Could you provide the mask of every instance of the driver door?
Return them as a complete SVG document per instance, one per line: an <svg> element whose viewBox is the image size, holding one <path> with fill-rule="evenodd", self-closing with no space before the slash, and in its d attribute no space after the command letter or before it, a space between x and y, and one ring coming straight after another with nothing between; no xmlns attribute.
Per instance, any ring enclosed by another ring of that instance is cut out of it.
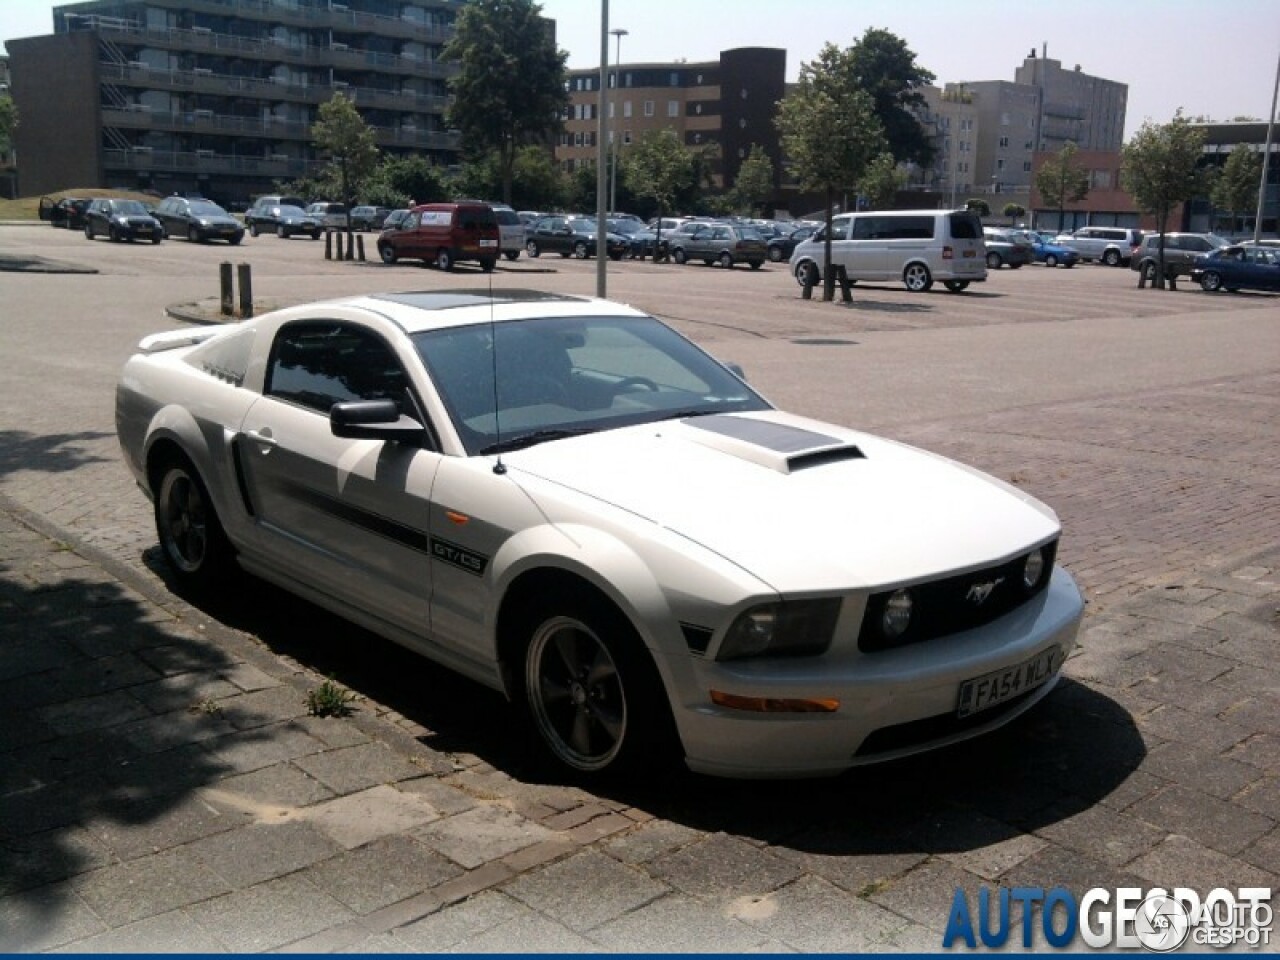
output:
<svg viewBox="0 0 1280 960"><path fill-rule="evenodd" d="M419 636L427 636L431 573L428 548L429 499L441 454L420 444L334 437L327 414L334 403L356 400L395 399L403 414L425 422L402 365L391 347L372 330L342 321L307 321L283 325L272 348L263 396L249 408L237 439L248 499L256 522L257 545L273 570Z"/></svg>

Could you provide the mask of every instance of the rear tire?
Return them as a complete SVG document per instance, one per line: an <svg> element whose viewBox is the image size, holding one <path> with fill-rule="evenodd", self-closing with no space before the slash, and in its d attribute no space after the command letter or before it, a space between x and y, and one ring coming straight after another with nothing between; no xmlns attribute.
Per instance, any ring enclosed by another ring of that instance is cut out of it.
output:
<svg viewBox="0 0 1280 960"><path fill-rule="evenodd" d="M795 267L794 274L798 284L802 286L808 285L815 286L820 282L820 275L816 265L811 261L803 261Z"/></svg>
<svg viewBox="0 0 1280 960"><path fill-rule="evenodd" d="M1052 254L1047 254L1044 261L1046 267L1050 268L1054 268L1059 264L1056 256Z"/></svg>
<svg viewBox="0 0 1280 960"><path fill-rule="evenodd" d="M943 285L949 292L958 293L964 291L969 285L969 281L965 280L946 280Z"/></svg>
<svg viewBox="0 0 1280 960"><path fill-rule="evenodd" d="M1107 250L1102 259L1103 263L1108 266L1115 267L1120 265L1121 256L1118 250Z"/></svg>
<svg viewBox="0 0 1280 960"><path fill-rule="evenodd" d="M586 259L588 256L588 249L586 243L578 240L573 246L572 251L574 258L581 259Z"/></svg>
<svg viewBox="0 0 1280 960"><path fill-rule="evenodd" d="M179 582L195 590L208 590L225 581L234 568L234 551L220 523L205 485L190 462L183 456L174 456L160 467L158 484L155 489L154 514L157 533L166 563Z"/></svg>
<svg viewBox="0 0 1280 960"><path fill-rule="evenodd" d="M784 255L782 249L776 246L771 246L768 250L768 256L770 261L776 263L780 262L784 259Z"/></svg>
<svg viewBox="0 0 1280 960"><path fill-rule="evenodd" d="M286 239L289 237L289 233L283 224L277 225L276 233L278 238L282 239Z"/></svg>
<svg viewBox="0 0 1280 960"><path fill-rule="evenodd" d="M540 249L536 241L532 240L528 240L525 249L529 257L535 259L540 256Z"/></svg>
<svg viewBox="0 0 1280 960"><path fill-rule="evenodd" d="M194 243L200 242L200 238L198 230L195 226L191 226L188 230L187 237L189 242Z"/></svg>
<svg viewBox="0 0 1280 960"><path fill-rule="evenodd" d="M259 228L258 223L254 222L250 224L249 229L250 235L255 238L259 236Z"/></svg>
<svg viewBox="0 0 1280 960"><path fill-rule="evenodd" d="M682 265L686 263L687 259L687 256L683 248L676 248L672 253L672 258L676 264Z"/></svg>
<svg viewBox="0 0 1280 960"><path fill-rule="evenodd" d="M1003 262L1002 257L997 253L993 251L987 253L986 262L988 269L993 270L997 270L1002 266Z"/></svg>
<svg viewBox="0 0 1280 960"><path fill-rule="evenodd" d="M514 261L518 259L520 252L519 250L509 250L503 252L506 259L510 261Z"/></svg>
<svg viewBox="0 0 1280 960"><path fill-rule="evenodd" d="M734 262L732 255L727 252L723 252L718 258L718 262L721 267L727 270L733 268Z"/></svg>
<svg viewBox="0 0 1280 960"><path fill-rule="evenodd" d="M392 265L397 262L397 253L394 248L388 245L379 245L379 256L384 264Z"/></svg>
<svg viewBox="0 0 1280 960"><path fill-rule="evenodd" d="M445 249L439 249L435 259L435 264L440 271L447 272L452 272L454 265L453 259L449 250Z"/></svg>

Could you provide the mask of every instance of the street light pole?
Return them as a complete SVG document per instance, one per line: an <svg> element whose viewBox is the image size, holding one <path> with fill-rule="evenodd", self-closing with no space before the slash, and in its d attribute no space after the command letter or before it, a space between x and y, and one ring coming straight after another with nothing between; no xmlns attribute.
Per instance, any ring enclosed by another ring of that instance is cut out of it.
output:
<svg viewBox="0 0 1280 960"><path fill-rule="evenodd" d="M609 211L616 214L617 210L616 194L617 178L617 168L619 149L619 131L616 122L617 116L618 91L620 84L620 50L622 37L628 35L629 31L623 28L616 28L609 31L616 39L616 48L613 95L611 104L614 112L610 119L614 121L611 125L612 142L611 147L612 160L610 174L610 198Z"/></svg>
<svg viewBox="0 0 1280 960"><path fill-rule="evenodd" d="M597 102L597 155L596 160L597 200L596 296L604 299L607 293L606 265L607 261L606 182L606 135L608 127L606 114L607 94L607 64L609 0L601 0L601 26L600 30L601 54L599 73L599 88Z"/></svg>

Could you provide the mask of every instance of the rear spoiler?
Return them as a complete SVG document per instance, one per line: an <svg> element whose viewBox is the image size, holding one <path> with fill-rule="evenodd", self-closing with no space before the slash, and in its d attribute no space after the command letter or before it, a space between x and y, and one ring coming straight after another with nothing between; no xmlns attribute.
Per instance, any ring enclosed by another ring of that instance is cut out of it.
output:
<svg viewBox="0 0 1280 960"><path fill-rule="evenodd" d="M206 341L226 331L226 326L211 326L195 329L183 329L148 335L139 342L138 349L141 353L152 354L183 347L193 346Z"/></svg>

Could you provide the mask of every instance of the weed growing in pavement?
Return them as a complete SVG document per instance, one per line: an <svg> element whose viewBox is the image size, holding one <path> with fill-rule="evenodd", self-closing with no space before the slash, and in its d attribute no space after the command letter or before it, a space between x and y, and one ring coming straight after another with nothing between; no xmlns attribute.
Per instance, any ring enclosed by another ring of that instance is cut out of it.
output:
<svg viewBox="0 0 1280 960"><path fill-rule="evenodd" d="M306 701L309 715L320 717L348 717L355 709L350 705L358 699L356 694L336 684L331 676L318 686L308 692Z"/></svg>

